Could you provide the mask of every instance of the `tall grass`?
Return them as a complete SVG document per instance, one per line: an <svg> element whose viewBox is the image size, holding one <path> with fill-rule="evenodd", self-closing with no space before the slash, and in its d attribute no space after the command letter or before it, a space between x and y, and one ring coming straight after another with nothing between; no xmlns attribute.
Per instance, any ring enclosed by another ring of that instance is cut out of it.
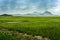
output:
<svg viewBox="0 0 60 40"><path fill-rule="evenodd" d="M35 35L37 35L50 38L52 40L60 40L60 17L0 17L0 26L5 28L9 30L17 31L21 33L25 33L30 34L34 36ZM9 22L18 22L16 23L7 23Z"/></svg>

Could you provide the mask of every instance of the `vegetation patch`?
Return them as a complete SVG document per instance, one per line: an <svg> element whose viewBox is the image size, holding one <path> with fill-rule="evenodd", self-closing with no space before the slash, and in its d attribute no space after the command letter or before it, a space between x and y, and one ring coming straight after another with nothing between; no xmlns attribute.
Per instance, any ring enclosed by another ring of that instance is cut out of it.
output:
<svg viewBox="0 0 60 40"><path fill-rule="evenodd" d="M37 36L38 37L38 40L40 36L42 36L42 38L48 39L47 38L51 40L60 40L60 22L59 21L60 21L60 17L0 17L0 27L2 27L0 29L2 29L2 28L6 28L0 31L1 34L1 38L2 38L1 40L5 38L8 40L9 38L13 38L11 40L20 40L21 39L21 37L18 38L16 38L17 37L16 35L14 37L15 31L18 33L23 33L23 36L24 34L26 35L26 34L31 36L32 35L33 37L36 37ZM9 33L5 34L7 31L5 29L9 30L8 32L10 32L11 34L13 34L11 37L7 36L7 38L6 38L6 35L9 35ZM7 22L18 22L18 23L7 23ZM27 38L30 38L28 37L26 38L26 40L29 40L29 39L27 39ZM1 33L1 32L4 32L4 34ZM10 32L10 31L13 31L13 32ZM25 39L22 39L22 40L25 40ZM57 20L58 22L56 22ZM20 35L20 34L17 34ZM4 30L5 30L5 31ZM5 36L4 36L5 35ZM8 37L9 37L9 38ZM15 39L16 38L16 39ZM32 40L32 39L31 40Z"/></svg>

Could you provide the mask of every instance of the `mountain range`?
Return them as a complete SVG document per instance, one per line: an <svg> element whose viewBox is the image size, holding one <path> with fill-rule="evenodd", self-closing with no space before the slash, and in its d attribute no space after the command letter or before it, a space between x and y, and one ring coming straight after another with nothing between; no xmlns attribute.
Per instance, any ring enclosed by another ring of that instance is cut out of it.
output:
<svg viewBox="0 0 60 40"><path fill-rule="evenodd" d="M52 12L46 11L42 13L36 12L24 14L14 14L14 16L52 16L54 14L50 13Z"/></svg>

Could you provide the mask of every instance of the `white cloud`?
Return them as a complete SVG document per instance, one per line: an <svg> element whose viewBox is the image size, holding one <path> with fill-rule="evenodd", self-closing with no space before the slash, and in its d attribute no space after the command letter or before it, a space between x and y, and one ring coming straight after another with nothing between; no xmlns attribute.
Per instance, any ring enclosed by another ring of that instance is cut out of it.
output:
<svg viewBox="0 0 60 40"><path fill-rule="evenodd" d="M18 0L16 1L17 2L17 4L16 6L15 9L11 10L9 9L10 7L9 7L9 4L8 7L7 7L9 10L7 10L8 12L5 12L11 14L13 13L13 14L26 14L26 13L40 12L41 13L44 12L45 10L43 7L45 6L41 4L42 3L41 0L38 1L38 2L35 2L35 3L29 3L27 0ZM48 3L49 9L48 10L51 11L53 14L58 14L59 15L60 12L60 0L57 0L57 1L55 0L57 2L54 4L51 3L51 4ZM51 9L49 5L51 5L52 4L53 7ZM3 0L0 0L0 4ZM9 1L12 1L12 0L9 0ZM42 5L43 7L40 7ZM1 4L0 6L3 5ZM54 7L53 5L55 5ZM31 0L32 1L32 0Z"/></svg>

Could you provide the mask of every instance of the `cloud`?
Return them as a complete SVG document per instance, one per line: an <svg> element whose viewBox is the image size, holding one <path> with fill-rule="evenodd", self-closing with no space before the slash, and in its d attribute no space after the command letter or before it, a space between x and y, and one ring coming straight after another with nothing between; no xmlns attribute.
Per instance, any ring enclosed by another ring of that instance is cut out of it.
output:
<svg viewBox="0 0 60 40"><path fill-rule="evenodd" d="M53 14L53 12L57 14L58 12L59 14L60 8L60 0L0 0L0 12L3 12L1 13L5 12L9 13L10 11L10 15L12 13L18 13L16 14L20 13L22 14L25 13L23 14L27 13L40 12L40 13L46 10L51 11Z"/></svg>

